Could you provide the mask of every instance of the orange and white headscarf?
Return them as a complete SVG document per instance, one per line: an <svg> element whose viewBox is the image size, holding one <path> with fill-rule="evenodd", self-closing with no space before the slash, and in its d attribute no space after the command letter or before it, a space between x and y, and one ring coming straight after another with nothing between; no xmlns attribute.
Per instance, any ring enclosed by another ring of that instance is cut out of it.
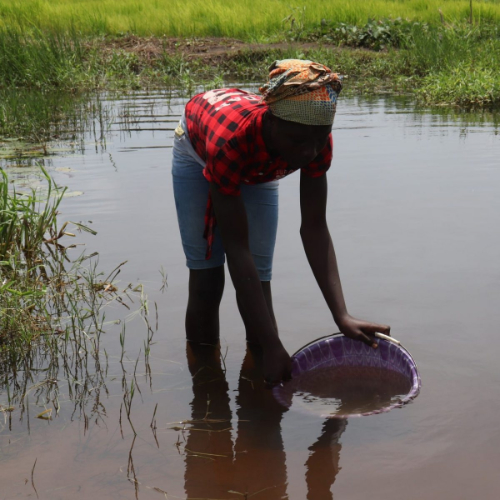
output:
<svg viewBox="0 0 500 500"><path fill-rule="evenodd" d="M336 108L337 97L342 88L341 77L322 64L306 60L288 59L274 62L269 69L269 82L259 89L263 96L261 101L268 104L273 115L285 120L308 125L329 125L333 124Z"/></svg>

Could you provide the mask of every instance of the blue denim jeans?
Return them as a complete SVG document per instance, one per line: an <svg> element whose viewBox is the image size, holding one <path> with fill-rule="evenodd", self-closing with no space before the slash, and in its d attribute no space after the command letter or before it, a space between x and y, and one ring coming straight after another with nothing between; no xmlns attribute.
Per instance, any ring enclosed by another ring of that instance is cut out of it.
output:
<svg viewBox="0 0 500 500"><path fill-rule="evenodd" d="M204 162L195 152L190 143L186 131L184 119L180 123L179 133L175 134L174 141L172 171L174 195L180 231L187 267L194 270L218 267L225 263L225 253L219 230L216 227L211 259L205 260L207 241L203 238L204 228L204 218L209 192L209 183L203 175ZM278 222L278 180L266 183L253 185L241 185L241 193L246 209L248 224L250 249L261 281L270 281L272 276L272 266Z"/></svg>

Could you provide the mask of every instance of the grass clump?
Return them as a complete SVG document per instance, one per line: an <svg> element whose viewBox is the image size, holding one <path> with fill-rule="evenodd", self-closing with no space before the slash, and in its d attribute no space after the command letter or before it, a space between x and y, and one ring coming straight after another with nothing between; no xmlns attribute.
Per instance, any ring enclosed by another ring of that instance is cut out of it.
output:
<svg viewBox="0 0 500 500"><path fill-rule="evenodd" d="M105 304L118 298L113 281L116 271L105 277L97 271L94 256L81 255L75 259L69 259L68 250L76 245L62 246L61 239L76 236L68 230L71 225L80 231L96 232L78 223L66 223L58 226L58 210L66 190L57 186L44 169L42 169L47 188L42 193L33 189L27 193L22 193L13 188L5 171L0 169L0 364L0 371L15 373L21 365L29 364L31 351L42 342L43 350L56 360L62 348L66 353L69 348L97 353L104 320L102 309Z"/></svg>
<svg viewBox="0 0 500 500"><path fill-rule="evenodd" d="M417 95L423 102L438 105L447 105L452 102L459 106L468 107L491 107L500 103L500 81L496 72L491 68L476 68L472 65L462 63L449 71L440 72L436 75L429 75L424 78L421 87L417 89Z"/></svg>
<svg viewBox="0 0 500 500"><path fill-rule="evenodd" d="M109 365L108 353L101 345L101 335L115 324L121 323L122 366L124 378L125 322L140 315L147 327L147 339L144 343L144 361L146 365L146 378L151 375L149 356L153 330L148 321L148 302L142 286L128 285L119 292L116 279L125 263L119 264L109 275L98 271L97 253L70 258L70 249L77 245L63 245L63 241L76 235L70 232L70 227L95 234L91 229L79 223L69 222L59 225L59 209L65 193L65 188L58 187L42 167L46 189L22 193L15 189L5 171L0 169L0 410L6 414L0 421L0 431L7 426L12 430L15 411L17 421L23 421L23 416L27 413L26 428L30 429L30 399L37 409L35 416L49 421L58 414L64 400L72 405L71 420L78 414L84 423L84 432L88 430L90 417L99 423L107 414L100 397L107 394L106 381ZM123 304L129 312L133 296L139 299L140 307L123 318L110 321L106 319L105 307L113 303ZM132 376L136 376L138 357Z"/></svg>
<svg viewBox="0 0 500 500"><path fill-rule="evenodd" d="M89 60L84 58L84 50L81 38L72 30L63 33L43 32L37 29L31 29L27 31L20 31L11 27L0 29L0 87L22 87L33 88L62 87L68 89L77 88L85 71L84 65Z"/></svg>
<svg viewBox="0 0 500 500"><path fill-rule="evenodd" d="M81 140L82 133L87 131L97 123L104 128L104 123L109 124L113 119L109 106L104 105L102 100L83 90L79 92L69 92L63 89L38 89L10 88L0 89L0 160L7 157L16 158L14 148L16 140L22 146L29 142L38 144L43 155L48 156L48 141L59 141L63 147L68 147L67 141L71 142L72 148L83 147ZM8 150L1 151L6 145Z"/></svg>

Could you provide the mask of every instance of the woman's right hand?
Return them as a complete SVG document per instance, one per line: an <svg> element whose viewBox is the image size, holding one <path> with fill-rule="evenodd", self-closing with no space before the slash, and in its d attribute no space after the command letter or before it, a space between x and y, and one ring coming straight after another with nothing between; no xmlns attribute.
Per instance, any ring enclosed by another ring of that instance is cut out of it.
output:
<svg viewBox="0 0 500 500"><path fill-rule="evenodd" d="M263 359L263 369L265 382L270 386L276 385L282 381L284 381L291 379L292 362L290 357L279 339L278 342L270 346L264 346Z"/></svg>

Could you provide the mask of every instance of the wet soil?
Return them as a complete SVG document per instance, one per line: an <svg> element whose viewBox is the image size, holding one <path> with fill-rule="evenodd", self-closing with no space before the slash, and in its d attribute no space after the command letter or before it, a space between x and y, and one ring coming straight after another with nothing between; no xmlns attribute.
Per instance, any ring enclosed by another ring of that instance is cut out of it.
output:
<svg viewBox="0 0 500 500"><path fill-rule="evenodd" d="M164 54L171 56L180 56L189 60L199 60L206 64L214 64L242 55L257 57L261 54L274 50L299 49L316 49L320 47L326 47L332 50L338 49L335 45L328 44L324 45L314 42L307 42L253 43L245 42L237 39L212 37L206 38L172 38L166 37L162 38L154 37L145 38L131 35L120 38L105 38L101 46L105 50L114 50L118 49L138 55L142 59L150 61L155 59Z"/></svg>

